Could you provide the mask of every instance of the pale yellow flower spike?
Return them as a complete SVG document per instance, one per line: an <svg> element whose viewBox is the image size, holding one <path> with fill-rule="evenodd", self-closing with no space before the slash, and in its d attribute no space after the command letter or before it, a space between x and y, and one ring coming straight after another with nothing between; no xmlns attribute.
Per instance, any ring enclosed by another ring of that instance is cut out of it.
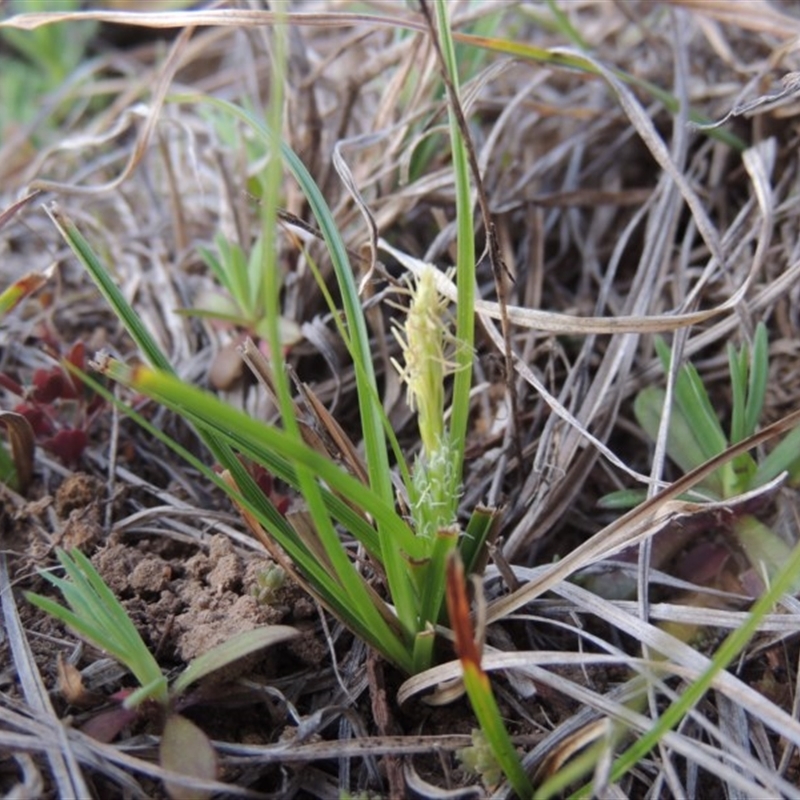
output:
<svg viewBox="0 0 800 800"><path fill-rule="evenodd" d="M444 439L444 378L453 368L446 358L445 345L451 337L448 328L446 314L447 300L440 295L436 287L434 270L430 268L419 273L412 291L412 297L404 327L396 326L395 335L401 346L405 366L401 367L397 362L392 362L407 385L407 397L410 408L418 411L418 425L425 452L430 456L440 448Z"/></svg>

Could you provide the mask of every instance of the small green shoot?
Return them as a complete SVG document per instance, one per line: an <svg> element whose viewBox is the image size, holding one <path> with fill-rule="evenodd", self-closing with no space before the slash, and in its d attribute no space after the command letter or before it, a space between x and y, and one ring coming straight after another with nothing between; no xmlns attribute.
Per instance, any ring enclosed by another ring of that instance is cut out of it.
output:
<svg viewBox="0 0 800 800"><path fill-rule="evenodd" d="M173 710L175 702L193 683L247 655L297 635L296 629L286 626L263 627L237 635L194 660L170 685L125 610L105 583L88 558L78 550L68 553L59 549L56 556L67 574L65 579L44 571L40 574L60 591L67 605L62 605L43 595L28 592L24 595L29 602L70 627L76 634L126 667L136 679L140 687L126 697L124 705L126 709L135 709L147 702L155 703L162 708L165 720L161 743L161 760L163 766L188 776L211 779L215 777L215 756L210 743L204 733L191 722ZM167 790L173 798L208 796L196 793L186 796L186 788L178 784L166 782ZM198 762L196 757L198 752L204 755Z"/></svg>
<svg viewBox="0 0 800 800"><path fill-rule="evenodd" d="M760 322L754 333L752 351L746 344L738 350L732 345L727 346L732 402L730 429L726 435L698 371L692 364L683 365L677 374L667 442L667 454L684 472L688 472L756 432L766 396L768 368L768 343L766 326ZM735 497L754 490L786 471L792 477L800 474L799 433L797 429L786 436L772 452L759 463L747 452L727 462L698 485L697 490L705 499L717 501ZM759 572L764 568L768 576L773 576L788 556L789 548L781 538L751 515L746 514L737 518L733 525L735 535L751 563ZM654 442L657 436L666 394L662 388L651 386L642 390L636 397L634 411L638 422ZM626 490L603 498L602 506L617 508L634 505L643 498L641 494ZM665 370L669 370L671 358L669 348L662 340L656 339L656 348Z"/></svg>
<svg viewBox="0 0 800 800"><path fill-rule="evenodd" d="M263 238L257 238L248 257L239 244L227 240L221 233L215 237L215 252L205 247L198 248L202 258L226 293L221 295L217 292L204 294L198 298L196 307L182 312L188 315L205 317L243 330L256 340L265 341L268 336L267 314L263 302ZM291 319L280 317L281 341L285 347L299 342L301 336L299 328Z"/></svg>
<svg viewBox="0 0 800 800"><path fill-rule="evenodd" d="M42 595L27 593L26 598L35 605L66 624L80 636L111 656L128 668L145 691L138 698L139 702L150 699L165 705L168 701L167 681L126 612L85 555L77 550L71 555L59 549L57 556L66 573L67 578L60 578L48 572L41 572L42 576L60 590L69 607L65 607Z"/></svg>

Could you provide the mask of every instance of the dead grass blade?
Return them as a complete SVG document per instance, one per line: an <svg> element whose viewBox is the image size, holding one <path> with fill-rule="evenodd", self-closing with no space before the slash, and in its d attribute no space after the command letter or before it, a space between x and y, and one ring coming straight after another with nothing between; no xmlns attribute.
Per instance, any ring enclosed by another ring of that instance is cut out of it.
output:
<svg viewBox="0 0 800 800"><path fill-rule="evenodd" d="M518 609L567 578L579 569L601 561L625 548L639 543L663 528L673 511L667 504L692 488L705 477L736 456L796 427L800 422L800 410L797 410L753 435L731 447L721 454L683 476L668 487L615 521L567 554L541 577L522 587L518 590L490 604L487 614L487 622L495 621Z"/></svg>
<svg viewBox="0 0 800 800"><path fill-rule="evenodd" d="M65 729L56 714L26 638L18 612L8 570L6 553L3 549L0 553L0 601L3 613L4 629L8 638L15 670L20 682L26 702L40 716L48 721L48 726L56 732L57 747L48 750L47 756L60 797L87 797L91 796Z"/></svg>

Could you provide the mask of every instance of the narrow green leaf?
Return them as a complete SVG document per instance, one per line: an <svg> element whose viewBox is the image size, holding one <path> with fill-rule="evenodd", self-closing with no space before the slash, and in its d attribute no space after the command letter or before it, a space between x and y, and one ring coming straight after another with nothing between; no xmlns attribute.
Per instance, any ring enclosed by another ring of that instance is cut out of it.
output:
<svg viewBox="0 0 800 800"><path fill-rule="evenodd" d="M690 364L685 364L677 373L674 391L676 407L682 411L683 415L703 453L703 462L720 453L727 447L727 440L697 370ZM672 357L670 349L662 339L657 338L654 343L666 373L670 368Z"/></svg>
<svg viewBox="0 0 800 800"><path fill-rule="evenodd" d="M701 444L697 440L696 431L684 415L681 408L675 407L671 413L667 443L667 454L685 472L690 471L707 460ZM634 402L634 413L639 424L654 442L658 434L666 393L662 388L650 386L640 391ZM722 485L717 472L702 483L720 497L722 492Z"/></svg>
<svg viewBox="0 0 800 800"><path fill-rule="evenodd" d="M706 461L725 450L728 444L724 432L697 370L693 365L687 363L678 375L675 394L677 404L686 419L703 451Z"/></svg>
<svg viewBox="0 0 800 800"><path fill-rule="evenodd" d="M68 579L60 578L47 572L41 572L42 576L60 590L71 610L41 595L29 594L28 600L71 627L80 636L118 660L131 671L142 686L157 683L163 677L160 668L122 606L94 568L88 558L77 549L70 555L59 549L57 555L67 574ZM166 701L165 689L156 699L162 702Z"/></svg>
<svg viewBox="0 0 800 800"><path fill-rule="evenodd" d="M227 274L223 268L220 261L210 248L203 245L198 245L197 250L202 260L209 268L220 285L227 290L229 294L232 294L228 281Z"/></svg>
<svg viewBox="0 0 800 800"><path fill-rule="evenodd" d="M749 436L756 431L761 415L766 394L769 362L767 329L764 323L760 322L756 328L754 336L752 353L749 365L749 377L745 418L745 436Z"/></svg>
<svg viewBox="0 0 800 800"><path fill-rule="evenodd" d="M746 408L748 399L747 394L747 373L748 355L746 345L742 347L741 351L737 352L733 345L729 343L727 348L732 395L732 411L730 440L732 445L738 442L750 434L746 430Z"/></svg>
<svg viewBox="0 0 800 800"><path fill-rule="evenodd" d="M503 516L502 510L480 505L473 510L464 532L458 543L458 549L467 575L476 574L482 574L489 557L488 547L498 535Z"/></svg>
<svg viewBox="0 0 800 800"><path fill-rule="evenodd" d="M76 226L54 205L46 210L52 221L90 275L110 305L150 364L166 371L172 370L169 360L163 353L138 316L132 309Z"/></svg>
<svg viewBox="0 0 800 800"><path fill-rule="evenodd" d="M447 610L454 636L455 648L461 664L465 689L482 731L503 771L520 798L532 798L533 788L505 727L488 678L480 663L481 655L474 637L474 631L470 617L463 566L457 552L453 552L448 562L446 577Z"/></svg>
<svg viewBox="0 0 800 800"><path fill-rule="evenodd" d="M243 632L234 636L195 659L178 677L171 686L172 694L181 694L194 682L230 664L243 657L259 650L297 636L300 632L293 627L281 625L274 625Z"/></svg>
<svg viewBox="0 0 800 800"><path fill-rule="evenodd" d="M254 495L246 488L241 492L236 492L216 473L210 469L191 453L153 426L133 409L88 376L82 376L89 386L104 397L107 401L116 405L151 435L172 449L189 464L253 515L286 552L292 561L312 584L326 607L355 634L370 643L388 659L407 672L412 672L411 661L397 647L397 641L384 642L381 638L387 629L371 627L361 616L358 607L354 608L346 602L346 595L334 577L298 539L286 520L274 507L257 487ZM348 507L344 506L363 526L366 522ZM349 527L352 533L357 527ZM342 516L344 522L348 517Z"/></svg>
<svg viewBox="0 0 800 800"><path fill-rule="evenodd" d="M768 589L754 604L748 617L739 627L730 632L718 649L706 670L683 690L681 695L662 711L651 729L639 738L623 753L614 762L609 779L610 784L615 783L634 767L655 747L666 732L674 728L701 699L710 688L717 673L727 668L746 646L756 632L764 616L772 611L783 595L792 591L800 578L800 546L796 546ZM583 792L576 793L575 797L587 797L592 794L589 786Z"/></svg>
<svg viewBox="0 0 800 800"><path fill-rule="evenodd" d="M598 508L609 510L629 510L647 499L647 494L645 490L631 489L624 489L609 493L600 498L597 502Z"/></svg>
<svg viewBox="0 0 800 800"><path fill-rule="evenodd" d="M253 419L210 394L187 384L172 375L142 367L133 369L111 359L104 370L113 379L123 383L198 422L217 433L238 450L257 461L275 452L291 462L300 463L358 506L386 526L394 545L398 550L416 558L424 555L421 545L407 525L395 511L393 505L387 505L371 490L344 470L301 442L295 441L283 431Z"/></svg>
<svg viewBox="0 0 800 800"><path fill-rule="evenodd" d="M456 273L457 285L456 338L459 344L455 355L456 367L451 405L450 439L454 449L453 489L452 494L455 503L460 493L466 437L468 427L474 353L475 305L475 246L472 203L467 152L455 114L450 106L448 114L456 197L457 235L457 250ZM436 0L436 15L441 46L448 75L457 94L459 88L458 70L446 3Z"/></svg>
<svg viewBox="0 0 800 800"><path fill-rule="evenodd" d="M769 482L785 471L789 472L793 479L797 478L800 471L800 426L786 434L777 446L761 461L753 478L752 483L754 487L762 486Z"/></svg>

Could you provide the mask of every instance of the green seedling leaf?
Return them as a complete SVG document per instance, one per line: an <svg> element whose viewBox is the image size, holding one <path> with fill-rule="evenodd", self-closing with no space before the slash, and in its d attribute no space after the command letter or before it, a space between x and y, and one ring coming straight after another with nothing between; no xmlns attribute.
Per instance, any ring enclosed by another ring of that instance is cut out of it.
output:
<svg viewBox="0 0 800 800"><path fill-rule="evenodd" d="M752 354L749 365L749 374L744 433L746 437L755 432L760 419L766 394L769 361L768 350L768 339L766 325L761 321L755 331Z"/></svg>
<svg viewBox="0 0 800 800"><path fill-rule="evenodd" d="M746 343L738 353L732 346L728 346L729 368L731 378L732 398L731 443L735 443L755 433L763 407L768 373L768 343L766 326L760 322L754 335L752 356ZM753 458L746 453L733 460L732 465L736 483L729 488L729 494L737 494L750 488L757 470L757 465Z"/></svg>
<svg viewBox="0 0 800 800"><path fill-rule="evenodd" d="M577 54L542 48L528 43L519 38L515 39L496 38L455 32L454 37L458 41L504 54L509 57L529 60L539 63L551 64L559 67L582 72L592 75L600 75L600 70L592 61ZM657 99L673 114L678 112L680 104L676 97L655 84L630 73L615 68L612 73L624 83L637 87ZM708 136L724 142L738 152L742 152L747 148L747 144L737 136L724 128L714 128L707 131ZM699 125L705 125L709 122L707 118L690 109L688 119ZM530 14L533 7L524 5L519 7Z"/></svg>
<svg viewBox="0 0 800 800"><path fill-rule="evenodd" d="M11 456L10 463L0 460L0 481L13 486L24 495L32 479L33 473L35 442L33 428L23 414L9 411L0 411L0 426L5 428L11 448ZM7 471L10 465L12 471Z"/></svg>
<svg viewBox="0 0 800 800"><path fill-rule="evenodd" d="M221 263L214 252L209 248L203 245L198 245L197 250L202 260L211 271L220 285L230 293L230 287L227 283L227 274L223 268Z"/></svg>
<svg viewBox="0 0 800 800"><path fill-rule="evenodd" d="M178 714L170 714L166 721L159 749L160 763L165 768L192 778L215 780L217 776L217 759L216 754L208 738L203 731L188 719ZM165 780L165 787L172 800L203 800L212 796L213 792L174 781Z"/></svg>
<svg viewBox="0 0 800 800"><path fill-rule="evenodd" d="M784 594L792 592L800 579L800 546L795 546L767 590L753 605L749 615L743 624L731 631L717 650L710 664L698 678L688 684L675 701L660 713L652 728L640 737L615 760L608 779L610 784L615 783L638 764L658 743L666 732L677 726L711 688L715 676L730 665L744 649L757 631L765 615L774 611L775 606ZM593 787L587 786L572 797L588 798L593 795Z"/></svg>
<svg viewBox="0 0 800 800"><path fill-rule="evenodd" d="M597 504L599 508L607 510L626 510L634 507L647 499L647 493L645 490L633 489L622 489L605 495L598 500Z"/></svg>
<svg viewBox="0 0 800 800"><path fill-rule="evenodd" d="M746 345L738 352L730 342L728 348L729 371L731 380L732 402L731 432L730 437L731 443L736 443L750 435L746 431L747 379L748 364L749 358Z"/></svg>
<svg viewBox="0 0 800 800"><path fill-rule="evenodd" d="M671 415L667 443L667 455L685 472L689 472L707 460L704 449L697 437L695 428L685 416L681 407L674 407ZM656 440L665 402L666 393L662 388L650 386L641 390L634 401L634 413L639 424L652 440ZM722 496L722 483L717 472L701 483L717 496Z"/></svg>
<svg viewBox="0 0 800 800"><path fill-rule="evenodd" d="M474 510L470 518L465 531L458 544L459 553L464 564L464 568L467 575L477 574L482 575L490 556L490 549L499 534L503 517L502 510L478 505Z"/></svg>
<svg viewBox="0 0 800 800"><path fill-rule="evenodd" d="M305 466L310 472L384 525L399 556L404 552L412 555L421 551L424 543L415 537L404 520L369 488L327 458L283 431L253 419L211 395L184 383L172 375L142 367L132 368L109 359L102 368L111 377L147 395L180 413L192 423L215 435L255 462L266 466L275 475L285 471L287 461ZM326 553L334 567L333 571L321 569L318 560L286 526L286 519L270 521L270 531L280 531L280 544L309 577L326 591L326 598L347 623L370 641L391 660L406 670L410 669L410 642L402 643L388 624L369 589L333 530L334 542L327 542ZM333 509L346 509L347 505L331 495L326 495ZM358 516L350 509L350 518ZM242 488L237 475L236 486Z"/></svg>
<svg viewBox="0 0 800 800"><path fill-rule="evenodd" d="M687 363L679 370L675 383L675 407L681 411L703 456L693 467L725 451L728 442L699 374L692 364ZM671 361L671 352L662 339L655 339L655 346L664 367L665 372L669 372Z"/></svg>
<svg viewBox="0 0 800 800"><path fill-rule="evenodd" d="M796 483L800 478L800 426L786 435L758 466L752 481L754 488L770 482L783 472L789 472L791 482Z"/></svg>
<svg viewBox="0 0 800 800"><path fill-rule="evenodd" d="M132 672L142 687L151 687L150 697L163 704L167 702L167 683L157 663L122 606L97 572L87 557L76 549L70 554L58 549L57 556L67 574L68 579L59 578L47 572L39 573L60 590L70 609L65 608L49 598L29 592L25 596L30 602L66 624L89 643L112 656Z"/></svg>
<svg viewBox="0 0 800 800"><path fill-rule="evenodd" d="M764 525L755 517L751 515L745 515L735 522L734 531L743 550L748 560L758 574L771 582L791 556L792 551L788 544L770 528Z"/></svg>
<svg viewBox="0 0 800 800"><path fill-rule="evenodd" d="M463 459L471 405L470 395L474 355L475 303L476 289L475 266L476 262L472 191L470 183L469 160L466 144L453 105L454 98L450 98L448 114L456 204L457 242L456 266L457 286L456 325L456 341L454 380L450 412L450 441L453 447L453 496L457 495L463 472ZM448 18L447 4L440 0L436 2L436 16L444 65L455 95L459 95L459 73L451 27Z"/></svg>
<svg viewBox="0 0 800 800"><path fill-rule="evenodd" d="M171 685L171 694L181 694L194 682L232 663L245 656L267 647L298 636L300 632L291 626L274 625L243 632L234 636L195 659Z"/></svg>
<svg viewBox="0 0 800 800"><path fill-rule="evenodd" d="M171 362L161 350L139 317L133 310L91 248L88 242L73 223L53 204L46 211L61 234L97 285L103 295L149 362L160 369L172 371Z"/></svg>

